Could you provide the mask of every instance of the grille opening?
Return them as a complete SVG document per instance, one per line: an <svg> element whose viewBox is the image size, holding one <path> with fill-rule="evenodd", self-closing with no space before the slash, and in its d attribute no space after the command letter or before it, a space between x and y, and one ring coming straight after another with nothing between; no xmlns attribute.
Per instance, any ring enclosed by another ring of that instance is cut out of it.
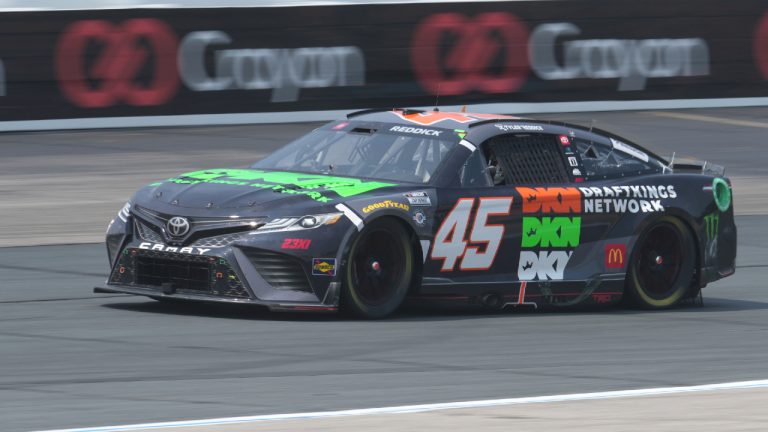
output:
<svg viewBox="0 0 768 432"><path fill-rule="evenodd" d="M297 259L281 254L254 249L245 249L244 247L243 251L258 272L273 288L281 290L294 290L299 291L312 292L307 276L301 264Z"/></svg>
<svg viewBox="0 0 768 432"><path fill-rule="evenodd" d="M556 135L538 134L519 134L515 135L504 135L493 138L489 141L488 147L490 151L497 159L503 170L505 184L539 184L568 182L568 176L563 160L561 146Z"/></svg>
<svg viewBox="0 0 768 432"><path fill-rule="evenodd" d="M176 290L184 290L206 292L210 292L210 282L211 278L209 265L204 262L198 262L184 261L162 258L137 257L136 262L136 283L140 285L144 285L161 287L165 284L169 284Z"/></svg>

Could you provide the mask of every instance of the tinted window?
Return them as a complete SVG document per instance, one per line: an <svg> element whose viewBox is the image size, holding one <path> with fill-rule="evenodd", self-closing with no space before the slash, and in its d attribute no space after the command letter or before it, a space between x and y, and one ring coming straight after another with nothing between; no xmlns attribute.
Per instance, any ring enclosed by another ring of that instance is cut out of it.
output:
<svg viewBox="0 0 768 432"><path fill-rule="evenodd" d="M622 177L654 173L662 170L660 163L645 153L628 145L617 141L616 148L611 141L605 142L590 141L582 138L574 138L575 146L580 156L584 173L588 180L597 180L609 178ZM642 160L643 156L647 161Z"/></svg>
<svg viewBox="0 0 768 432"><path fill-rule="evenodd" d="M314 131L278 150L251 167L262 169L273 169L290 171L420 183L427 183L451 149L455 146L458 138L444 139L433 136L391 133L385 128L379 129L352 128L348 130L336 130L324 128Z"/></svg>

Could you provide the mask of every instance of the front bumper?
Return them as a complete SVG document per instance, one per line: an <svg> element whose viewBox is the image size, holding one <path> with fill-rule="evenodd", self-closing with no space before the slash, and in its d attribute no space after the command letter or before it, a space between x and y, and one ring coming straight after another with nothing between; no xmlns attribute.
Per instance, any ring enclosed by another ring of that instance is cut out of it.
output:
<svg viewBox="0 0 768 432"><path fill-rule="evenodd" d="M244 234L229 241L200 245L199 241L184 247L174 247L163 243L150 241L131 221L108 233L107 241L112 267L105 286L95 288L95 292L121 293L161 298L222 303L262 305L274 310L337 311L340 285L336 273L336 265L344 232L351 228L340 222L332 227L322 227L304 235L314 237L301 245L308 245L303 251L285 246L298 244L289 241L296 233L282 233L251 235ZM315 268L317 262L324 265Z"/></svg>

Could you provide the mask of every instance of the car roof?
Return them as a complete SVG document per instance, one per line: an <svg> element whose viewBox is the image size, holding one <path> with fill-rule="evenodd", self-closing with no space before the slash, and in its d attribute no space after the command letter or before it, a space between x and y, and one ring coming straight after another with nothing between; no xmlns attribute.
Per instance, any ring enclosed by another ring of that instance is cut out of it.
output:
<svg viewBox="0 0 768 432"><path fill-rule="evenodd" d="M403 108L396 108L389 110L364 110L351 113L346 117L349 119L399 124L413 126L426 126L453 129L467 129L471 124L489 120L521 120L523 118L509 115L457 112L447 112L435 110L431 111Z"/></svg>
<svg viewBox="0 0 768 432"><path fill-rule="evenodd" d="M420 126L471 131L467 139L478 138L477 142L481 142L495 135L501 134L500 130L493 127L494 124L511 121L517 123L523 123L540 125L543 133L578 135L592 139L601 138L605 140L613 139L638 149L661 161L665 159L644 147L625 138L612 133L592 126L588 127L552 120L539 120L511 115L441 111L436 108L430 111L408 108L372 109L354 112L347 115L347 119L405 125L416 127Z"/></svg>

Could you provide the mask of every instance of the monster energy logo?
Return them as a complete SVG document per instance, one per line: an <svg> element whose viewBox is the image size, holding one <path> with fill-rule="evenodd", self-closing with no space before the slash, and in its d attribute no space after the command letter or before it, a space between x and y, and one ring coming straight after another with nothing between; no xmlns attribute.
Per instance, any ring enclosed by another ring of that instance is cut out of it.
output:
<svg viewBox="0 0 768 432"><path fill-rule="evenodd" d="M712 240L718 235L719 227L719 214L715 213L704 216L704 219L706 231L707 239Z"/></svg>

